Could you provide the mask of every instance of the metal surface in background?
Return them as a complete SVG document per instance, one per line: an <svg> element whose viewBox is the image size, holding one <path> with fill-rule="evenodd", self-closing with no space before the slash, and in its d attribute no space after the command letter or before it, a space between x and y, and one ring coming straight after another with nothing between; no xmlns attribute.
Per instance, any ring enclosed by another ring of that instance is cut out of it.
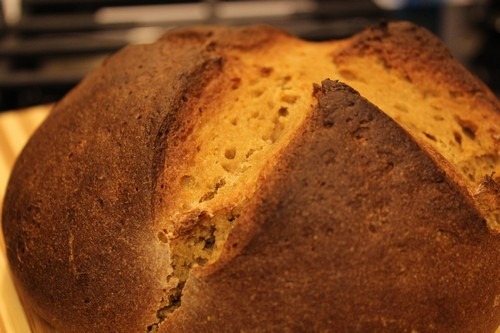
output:
<svg viewBox="0 0 500 333"><path fill-rule="evenodd" d="M500 57L500 12L498 1L458 0L451 1L427 0L337 0L219 1L215 0L197 1L180 1L86 0L2 0L0 8L0 110L14 109L58 100L87 73L98 65L106 56L129 43L146 43L154 40L168 29L194 24L214 24L237 25L256 23L267 23L286 30L303 38L311 40L337 39L349 36L359 31L364 27L382 20L409 20L426 27L441 37L456 57L491 87L498 96L500 89L498 61Z"/></svg>

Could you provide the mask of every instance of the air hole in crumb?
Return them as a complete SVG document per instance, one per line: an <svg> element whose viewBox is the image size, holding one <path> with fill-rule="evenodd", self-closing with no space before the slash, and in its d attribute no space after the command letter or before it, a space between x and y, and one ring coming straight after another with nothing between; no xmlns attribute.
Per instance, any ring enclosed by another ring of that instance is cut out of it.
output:
<svg viewBox="0 0 500 333"><path fill-rule="evenodd" d="M260 73L262 77L268 77L272 74L273 70L273 68L271 67L261 67L260 69Z"/></svg>
<svg viewBox="0 0 500 333"><path fill-rule="evenodd" d="M234 90L238 89L240 87L241 83L241 78L237 77L231 79L231 88Z"/></svg>
<svg viewBox="0 0 500 333"><path fill-rule="evenodd" d="M278 111L280 116L283 117L284 117L288 116L289 112L287 108L285 107L280 107L279 111Z"/></svg>
<svg viewBox="0 0 500 333"><path fill-rule="evenodd" d="M216 183L215 188L215 192L217 192L217 190L223 187L224 185L225 187L226 182L224 178L220 178L218 182Z"/></svg>
<svg viewBox="0 0 500 333"><path fill-rule="evenodd" d="M248 158L254 154L256 150L255 149L251 149L246 153L245 157Z"/></svg>
<svg viewBox="0 0 500 333"><path fill-rule="evenodd" d="M475 139L476 133L478 127L474 122L466 120L456 117L456 120L465 135L471 139Z"/></svg>
<svg viewBox="0 0 500 333"><path fill-rule="evenodd" d="M471 128L467 127L464 127L462 128L465 135L472 139L476 138L475 137L475 133Z"/></svg>
<svg viewBox="0 0 500 333"><path fill-rule="evenodd" d="M208 259L199 257L200 258L196 258L195 260L196 264L198 264L200 266L204 266L208 261Z"/></svg>
<svg viewBox="0 0 500 333"><path fill-rule="evenodd" d="M181 177L180 182L183 187L193 187L195 183L195 179L193 176L187 175L185 175Z"/></svg>
<svg viewBox="0 0 500 333"><path fill-rule="evenodd" d="M199 202L200 203L206 201L212 200L215 196L215 192L214 191L213 191L206 192L206 193L200 197Z"/></svg>
<svg viewBox="0 0 500 333"><path fill-rule="evenodd" d="M158 232L157 236L159 240L163 243L167 243L169 242L168 239L167 234L166 236L165 232L161 231L159 232Z"/></svg>
<svg viewBox="0 0 500 333"><path fill-rule="evenodd" d="M439 121L443 121L445 118L439 115L434 115L433 118L434 120Z"/></svg>
<svg viewBox="0 0 500 333"><path fill-rule="evenodd" d="M429 139L433 141L437 142L437 140L435 136L425 132L422 133Z"/></svg>
<svg viewBox="0 0 500 333"><path fill-rule="evenodd" d="M203 248L204 250L213 249L216 239L215 241L214 231L215 233L215 228L211 228L213 229L210 237L204 240L204 246Z"/></svg>
<svg viewBox="0 0 500 333"><path fill-rule="evenodd" d="M215 185L213 191L206 192L199 200L199 203L206 201L212 200L215 196L220 188L224 187L226 183L226 182L224 178L221 178Z"/></svg>
<svg viewBox="0 0 500 333"><path fill-rule="evenodd" d="M231 147L226 149L224 154L225 158L226 158L231 160L235 158L236 154L236 149L235 147Z"/></svg>
<svg viewBox="0 0 500 333"><path fill-rule="evenodd" d="M459 144L463 143L462 142L462 137L459 132L454 131L453 133L455 141Z"/></svg>
<svg viewBox="0 0 500 333"><path fill-rule="evenodd" d="M235 126L238 124L238 119L237 118L233 118L231 121L231 123L234 127Z"/></svg>

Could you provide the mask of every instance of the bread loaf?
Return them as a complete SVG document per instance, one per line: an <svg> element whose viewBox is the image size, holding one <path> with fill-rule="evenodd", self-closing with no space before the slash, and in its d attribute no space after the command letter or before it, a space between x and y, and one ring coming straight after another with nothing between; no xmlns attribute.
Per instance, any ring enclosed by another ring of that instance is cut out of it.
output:
<svg viewBox="0 0 500 333"><path fill-rule="evenodd" d="M14 168L3 206L3 227L11 269L26 306L60 332L494 332L500 324L500 250L499 203L500 103L485 85L464 69L431 33L408 22L381 24L342 41L306 42L267 26L186 28L172 31L153 44L130 46L113 55L61 101L28 143Z"/></svg>

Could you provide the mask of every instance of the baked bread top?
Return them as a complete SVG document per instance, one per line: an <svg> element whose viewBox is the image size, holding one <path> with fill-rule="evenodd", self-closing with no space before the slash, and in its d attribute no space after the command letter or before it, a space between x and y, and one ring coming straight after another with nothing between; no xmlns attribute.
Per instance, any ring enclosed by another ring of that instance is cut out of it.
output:
<svg viewBox="0 0 500 333"><path fill-rule="evenodd" d="M493 331L500 323L499 293L500 253L498 192L500 104L489 90L455 61L437 39L428 32L409 23L390 23L371 28L347 40L317 43L303 41L270 27L254 26L238 28L198 27L171 31L154 44L127 47L110 58L59 103L28 144L15 165L4 203L3 227L11 267L27 306L61 332L130 332L247 331L328 331L384 330L405 331Z"/></svg>

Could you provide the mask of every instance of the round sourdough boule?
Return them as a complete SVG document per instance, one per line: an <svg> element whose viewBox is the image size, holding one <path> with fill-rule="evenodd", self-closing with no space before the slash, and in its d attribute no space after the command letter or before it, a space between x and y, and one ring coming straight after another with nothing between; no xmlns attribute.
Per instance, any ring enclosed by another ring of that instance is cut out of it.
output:
<svg viewBox="0 0 500 333"><path fill-rule="evenodd" d="M60 332L493 332L500 324L500 237L496 226L498 215L498 168L500 112L498 100L476 79L456 63L429 32L408 23L393 23L371 28L350 39L323 43L307 43L270 27L256 26L236 28L198 27L171 31L154 44L130 46L114 55L55 106L47 121L38 129L15 164L4 202L2 221L10 266L25 307ZM421 61L407 56L420 52L433 66L411 65ZM406 58L392 61L397 50ZM431 54L422 45L436 45Z"/></svg>

